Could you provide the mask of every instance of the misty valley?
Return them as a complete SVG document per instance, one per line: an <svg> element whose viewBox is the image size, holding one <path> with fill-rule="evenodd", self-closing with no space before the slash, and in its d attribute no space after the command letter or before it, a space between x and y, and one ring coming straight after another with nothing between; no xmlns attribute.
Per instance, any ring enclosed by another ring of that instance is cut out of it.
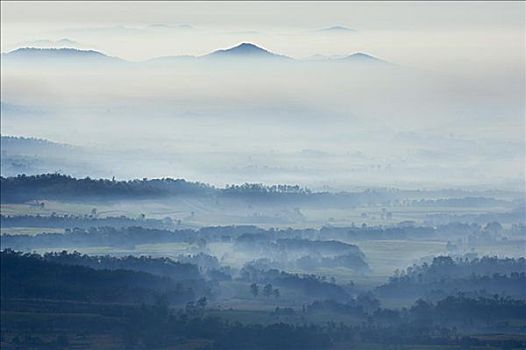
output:
<svg viewBox="0 0 526 350"><path fill-rule="evenodd" d="M21 1L0 1L0 350L526 350L526 1L330 1Z"/></svg>
<svg viewBox="0 0 526 350"><path fill-rule="evenodd" d="M92 348L249 349L424 349L520 349L526 345L526 261L524 256L526 226L522 194L507 191L483 192L447 190L419 191L378 189L355 192L317 192L298 186L249 184L220 187L173 178L129 180L78 178L57 174L1 177L2 214L1 219L2 338L6 348Z"/></svg>

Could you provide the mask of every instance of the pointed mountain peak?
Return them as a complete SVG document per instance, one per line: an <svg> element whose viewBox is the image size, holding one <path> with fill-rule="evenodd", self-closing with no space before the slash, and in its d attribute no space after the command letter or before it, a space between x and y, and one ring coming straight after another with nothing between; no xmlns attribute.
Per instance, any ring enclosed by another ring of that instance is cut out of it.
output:
<svg viewBox="0 0 526 350"><path fill-rule="evenodd" d="M249 55L258 54L271 54L270 52L258 46L251 43L246 43L246 42L230 48L214 51L212 54L222 53L223 54Z"/></svg>
<svg viewBox="0 0 526 350"><path fill-rule="evenodd" d="M242 43L228 50L234 51L232 50L258 51L261 51L268 52L268 51L254 44L244 42L246 43Z"/></svg>
<svg viewBox="0 0 526 350"><path fill-rule="evenodd" d="M235 57L239 58L243 57L260 58L285 58L285 56L275 54L269 51L254 44L245 42L235 46L227 49L217 50L205 56L208 57Z"/></svg>

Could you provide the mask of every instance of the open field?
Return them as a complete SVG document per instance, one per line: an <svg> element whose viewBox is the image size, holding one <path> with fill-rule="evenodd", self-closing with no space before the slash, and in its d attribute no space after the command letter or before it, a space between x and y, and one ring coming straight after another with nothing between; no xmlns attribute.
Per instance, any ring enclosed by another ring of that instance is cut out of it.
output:
<svg viewBox="0 0 526 350"><path fill-rule="evenodd" d="M0 210L3 215L50 215L54 213L58 215L90 215L94 207L97 212L97 217L122 216L138 218L145 214L145 218L162 219L169 217L174 221L180 221L181 227L199 227L215 225L255 225L266 228L272 227L317 228L324 226L346 226L366 224L370 226L385 225L391 225L404 221L413 221L417 223L422 223L428 215L439 214L454 214L460 216L466 214L496 214L509 212L509 208L503 207L403 207L392 207L375 205L368 207L331 208L294 205L286 205L260 206L241 203L222 202L213 199L179 198L168 200L149 200L94 202L86 201L40 201L45 207L38 206L33 203L17 204L1 203ZM382 218L382 208L393 215L388 218Z"/></svg>
<svg viewBox="0 0 526 350"><path fill-rule="evenodd" d="M1 227L0 230L0 234L21 235L35 235L41 233L64 233L64 229L60 228L32 227L8 227L10 228Z"/></svg>

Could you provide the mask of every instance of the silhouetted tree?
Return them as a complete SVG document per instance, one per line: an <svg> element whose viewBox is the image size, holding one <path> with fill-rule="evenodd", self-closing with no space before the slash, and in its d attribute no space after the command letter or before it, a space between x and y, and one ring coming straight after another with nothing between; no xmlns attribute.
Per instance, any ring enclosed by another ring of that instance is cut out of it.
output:
<svg viewBox="0 0 526 350"><path fill-rule="evenodd" d="M263 295L266 297L270 297L272 295L273 291L273 289L272 284L266 284L264 287L263 291Z"/></svg>
<svg viewBox="0 0 526 350"><path fill-rule="evenodd" d="M251 294L255 297L257 297L259 293L259 288L257 284L255 283L254 283L250 285L250 290Z"/></svg>

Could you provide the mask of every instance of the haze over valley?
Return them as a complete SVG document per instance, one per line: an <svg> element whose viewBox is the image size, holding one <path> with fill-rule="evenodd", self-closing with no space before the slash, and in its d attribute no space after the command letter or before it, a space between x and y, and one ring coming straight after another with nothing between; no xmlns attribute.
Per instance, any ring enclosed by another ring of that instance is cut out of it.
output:
<svg viewBox="0 0 526 350"><path fill-rule="evenodd" d="M1 275L1 349L181 349L207 350L438 349L526 349L525 25L524 2L276 2L87 2L1 2L1 114L0 213Z"/></svg>

